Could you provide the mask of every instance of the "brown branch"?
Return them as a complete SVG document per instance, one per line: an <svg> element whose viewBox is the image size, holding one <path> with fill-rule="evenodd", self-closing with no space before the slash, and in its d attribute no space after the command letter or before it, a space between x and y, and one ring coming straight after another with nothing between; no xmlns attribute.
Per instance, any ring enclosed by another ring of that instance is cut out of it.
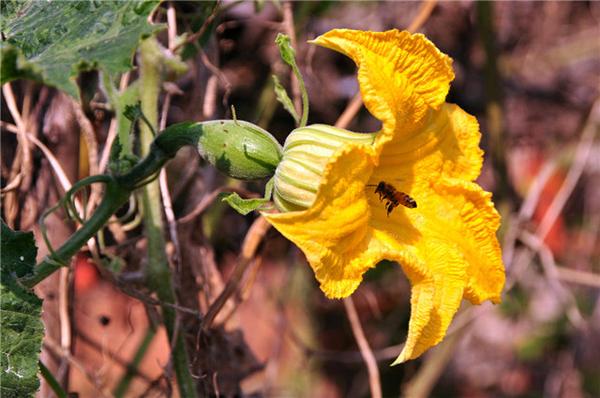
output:
<svg viewBox="0 0 600 398"><path fill-rule="evenodd" d="M203 118L209 120L214 118L216 111L216 101L218 90L218 80L217 76L213 75L207 80L202 111Z"/></svg>
<svg viewBox="0 0 600 398"><path fill-rule="evenodd" d="M149 384L153 382L153 379L148 375L142 372L139 368L131 366L130 361L123 358L118 354L103 344L98 342L81 330L76 329L75 331L77 338L77 344L85 344L119 366L124 368L133 373L137 377L145 381Z"/></svg>
<svg viewBox="0 0 600 398"><path fill-rule="evenodd" d="M46 336L43 345L56 356L67 361L84 375L96 389L100 393L102 397L111 397L112 395L106 386L102 385L94 375L76 358L68 351L63 349L58 343L48 336Z"/></svg>
<svg viewBox="0 0 600 398"><path fill-rule="evenodd" d="M438 1L434 0L427 0L423 1L420 9L418 13L413 19L409 26L405 29L410 32L415 32L419 30L423 26L430 16L436 5Z"/></svg>
<svg viewBox="0 0 600 398"><path fill-rule="evenodd" d="M263 238L270 227L270 225L262 215L256 219L248 231L244 240L240 256L233 273L221 293L209 308L204 318L202 326L203 330L207 330L211 327L214 320L227 301L237 290L239 284L247 268L252 262L258 247Z"/></svg>
<svg viewBox="0 0 600 398"><path fill-rule="evenodd" d="M363 103L360 91L358 92L347 105L346 108L335 123L335 127L342 128L346 128L362 107Z"/></svg>
<svg viewBox="0 0 600 398"><path fill-rule="evenodd" d="M22 164L21 166L23 177L21 185L23 190L28 190L31 180L32 165L31 148L28 136L26 132L27 128L24 119L18 109L14 95L10 83L7 83L2 86L2 92L4 95L6 102L5 102L14 121L18 132L17 138L22 152Z"/></svg>
<svg viewBox="0 0 600 398"><path fill-rule="evenodd" d="M379 371L375 357L369 345L360 322L357 312L351 297L348 297L343 300L346 312L355 338L359 347L361 354L366 365L369 377L369 382L372 398L381 398L382 396Z"/></svg>
<svg viewBox="0 0 600 398"><path fill-rule="evenodd" d="M544 274L549 285L557 296L559 301L561 301L566 308L566 315L569 320L577 329L584 330L586 327L586 323L576 304L575 298L570 291L563 286L559 279L556 264L552 252L545 244L542 237L523 231L520 235L520 240L532 249L538 253Z"/></svg>
<svg viewBox="0 0 600 398"><path fill-rule="evenodd" d="M222 101L223 106L227 109L227 105L230 94L231 94L232 86L226 76L217 66L213 64L204 51L200 48L199 53L202 62L213 75L216 76L223 87L225 91Z"/></svg>
<svg viewBox="0 0 600 398"><path fill-rule="evenodd" d="M69 300L69 278L71 269L68 267L61 267L59 276L58 299L58 308L60 337L60 346L63 351L72 354L72 327ZM69 374L69 361L63 356L59 368L63 370L65 376ZM65 377L65 388L68 384L68 379Z"/></svg>
<svg viewBox="0 0 600 398"><path fill-rule="evenodd" d="M574 161L568 172L562 185L545 214L535 234L542 240L547 236L575 187L583 172L584 168L587 163L600 123L600 98L598 98L592 106L575 153Z"/></svg>
<svg viewBox="0 0 600 398"><path fill-rule="evenodd" d="M556 277L566 282L579 284L585 286L596 288L600 289L600 275L595 273L572 269L558 266L556 266Z"/></svg>
<svg viewBox="0 0 600 398"><path fill-rule="evenodd" d="M503 260L507 269L512 266L515 250L515 246L519 232L522 228L523 224L530 220L540 200L542 192L548 181L558 167L557 160L548 160L536 175L529 189L518 213L517 217L511 216L508 229L505 234L502 246L503 250Z"/></svg>
<svg viewBox="0 0 600 398"><path fill-rule="evenodd" d="M220 1L217 1L210 15L206 19L203 24L197 32L189 36L182 42L170 49L174 54L183 46L194 42L200 38L206 31L216 17L220 7Z"/></svg>
<svg viewBox="0 0 600 398"><path fill-rule="evenodd" d="M32 161L30 149L30 144L26 132L27 127L21 114L18 109L11 85L7 83L2 88L6 104L13 119L17 127L17 134L18 145L15 157L10 168L9 180L12 182L18 182L19 191L15 190L8 191L3 201L4 215L5 222L14 229L14 224L19 212L19 192L25 192L27 191L31 183L32 167Z"/></svg>
<svg viewBox="0 0 600 398"><path fill-rule="evenodd" d="M334 127L346 128L362 107L363 103L360 92L358 91L346 107L346 108L337 120ZM415 17L406 30L410 32L416 32L425 23L431 14L437 2L436 0L428 0L423 2L418 14Z"/></svg>

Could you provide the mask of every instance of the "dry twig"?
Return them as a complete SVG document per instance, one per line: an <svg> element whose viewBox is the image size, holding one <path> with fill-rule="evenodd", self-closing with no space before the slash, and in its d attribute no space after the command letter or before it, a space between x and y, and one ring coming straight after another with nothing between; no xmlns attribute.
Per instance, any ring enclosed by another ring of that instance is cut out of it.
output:
<svg viewBox="0 0 600 398"><path fill-rule="evenodd" d="M70 268L66 267L61 267L59 276L58 299L58 309L60 333L60 345L63 350L70 353L72 352L71 346L72 340L72 328L69 307L69 284Z"/></svg>
<svg viewBox="0 0 600 398"><path fill-rule="evenodd" d="M43 342L44 347L51 351L57 356L64 359L81 372L96 389L100 393L102 397L111 397L112 395L108 388L101 383L83 364L68 351L63 349L58 343L48 336L45 336L44 343Z"/></svg>
<svg viewBox="0 0 600 398"><path fill-rule="evenodd" d="M544 216L535 234L543 240L548 234L565 205L583 172L584 168L587 163L593 144L596 135L600 125L600 98L598 98L592 106L575 153L574 162L570 168L562 185Z"/></svg>
<svg viewBox="0 0 600 398"><path fill-rule="evenodd" d="M216 317L227 301L236 291L239 284L248 266L251 264L257 249L264 236L270 227L270 224L261 216L256 219L248 231L244 240L240 257L232 274L224 289L214 302L209 308L204 318L202 328L207 331L211 326Z"/></svg>
<svg viewBox="0 0 600 398"><path fill-rule="evenodd" d="M415 16L410 24L406 29L407 31L411 32L415 32L419 30L423 26L430 16L436 5L438 1L434 0L427 0L422 3L420 10L416 16Z"/></svg>
<svg viewBox="0 0 600 398"><path fill-rule="evenodd" d="M600 289L600 275L594 273L562 267L556 266L556 277L566 282L579 284L583 286L591 287Z"/></svg>
<svg viewBox="0 0 600 398"><path fill-rule="evenodd" d="M363 103L360 92L358 92L347 105L345 109L335 123L335 127L346 128L362 107ZM436 0L429 0L423 2L420 10L406 30L410 32L414 32L420 29L430 16L437 2Z"/></svg>
<svg viewBox="0 0 600 398"><path fill-rule="evenodd" d="M343 112L340 116L335 123L335 127L341 128L345 128L349 125L352 120L360 110L363 105L362 97L359 91L352 99L348 104Z"/></svg>
<svg viewBox="0 0 600 398"><path fill-rule="evenodd" d="M41 150L48 160L62 188L66 192L73 186L59 162L47 146L40 141L32 134L26 132L25 134L29 140ZM14 133L18 133L18 128L14 125L0 120L0 125L10 132ZM80 212L83 210L79 200L76 196L74 199L77 210Z"/></svg>
<svg viewBox="0 0 600 398"><path fill-rule="evenodd" d="M77 120L82 130L85 143L87 148L89 167L89 175L97 175L99 172L98 145L93 125L92 124L85 114L80 104L76 101L72 99L71 103ZM84 214L90 214L95 206L96 202L101 196L100 192L101 188L98 184L91 185L91 192Z"/></svg>
<svg viewBox="0 0 600 398"><path fill-rule="evenodd" d="M26 125L24 121L24 118L19 111L16 102L10 83L7 83L2 86L2 91L4 95L7 106L17 128L17 136L21 152L22 152L22 165L21 167L23 176L21 184L24 190L28 189L31 180L32 164L31 151Z"/></svg>
<svg viewBox="0 0 600 398"><path fill-rule="evenodd" d="M566 307L566 315L570 322L577 328L581 330L586 327L586 323L576 304L575 299L571 292L560 283L556 264L552 252L537 235L522 231L520 235L520 240L530 247L530 248L538 253L546 278L553 292L555 292L559 299Z"/></svg>
<svg viewBox="0 0 600 398"><path fill-rule="evenodd" d="M216 66L212 63L205 52L200 48L199 53L200 57L203 63L212 74L217 77L219 81L225 90L222 101L223 106L227 109L228 100L231 93L232 88L231 84L223 72Z"/></svg>
<svg viewBox="0 0 600 398"><path fill-rule="evenodd" d="M381 398L382 396L379 371L375 357L369 345L360 322L355 306L351 297L343 299L345 310L355 338L359 347L362 357L367 367L369 378L369 382L372 398Z"/></svg>
<svg viewBox="0 0 600 398"><path fill-rule="evenodd" d="M22 116L18 109L11 85L7 83L2 88L6 104L17 127L17 136L18 144L16 155L10 170L9 180L12 185L16 185L22 191L26 191L31 183L32 163L29 141L26 132L26 125ZM18 199L18 193L16 189L8 192L3 202L4 212L4 218L7 225L13 227L19 210Z"/></svg>
<svg viewBox="0 0 600 398"><path fill-rule="evenodd" d="M205 33L207 29L216 17L220 8L220 1L217 1L211 13L205 20L203 24L197 32L189 36L182 42L176 45L171 48L171 46L175 44L175 42L170 43L170 50L175 53L182 47L187 44L192 43L196 41Z"/></svg>

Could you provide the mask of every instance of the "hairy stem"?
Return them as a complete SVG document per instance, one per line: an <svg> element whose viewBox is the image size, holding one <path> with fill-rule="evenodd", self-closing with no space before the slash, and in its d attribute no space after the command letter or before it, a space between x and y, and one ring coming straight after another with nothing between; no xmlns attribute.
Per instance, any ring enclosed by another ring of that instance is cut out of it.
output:
<svg viewBox="0 0 600 398"><path fill-rule="evenodd" d="M148 285L158 296L162 302L172 304L176 301L172 286L172 277L166 253L165 240L163 234L163 225L160 189L158 181L153 181L145 186L142 193L142 202L144 218L144 226L148 251L147 263L145 274ZM159 48L158 43L154 37L150 37L142 42L140 49L140 96L142 112L147 118L148 124L140 123L140 138L142 155L148 155L154 136L150 124L156 132L158 124L158 97L162 81L160 75L163 58ZM172 357L175 372L181 396L188 397L196 396L195 384L189 371L188 358L183 337L175 329L177 314L172 307L162 305L162 312L170 341L174 341Z"/></svg>

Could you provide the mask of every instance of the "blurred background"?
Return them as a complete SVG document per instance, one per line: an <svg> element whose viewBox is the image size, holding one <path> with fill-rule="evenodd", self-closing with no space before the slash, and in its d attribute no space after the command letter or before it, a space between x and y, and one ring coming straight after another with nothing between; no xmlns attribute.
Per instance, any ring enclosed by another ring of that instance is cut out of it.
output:
<svg viewBox="0 0 600 398"><path fill-rule="evenodd" d="M295 123L276 100L271 76L275 74L292 93L294 85L273 41L279 31L291 35L310 98L309 123L341 124L353 131L375 131L381 126L360 104L354 63L340 54L305 43L334 27L368 30L409 29L424 33L439 49L453 58L456 76L447 101L457 104L479 119L486 158L479 183L493 195L503 221L499 233L508 277L501 305L462 306L443 343L416 360L394 367L389 366L402 349L410 313L408 282L396 263L383 262L369 272L353 298L366 337L378 363L383 396L496 397L600 397L600 141L600 2L296 2L244 1L240 2L163 2L151 17L153 22L169 24L158 36L165 47L173 48L173 34L189 33L181 54L189 69L184 75L163 84L160 107L166 125L182 121L230 118L233 104L238 118L257 123L283 142ZM249 268L215 321L219 328L207 336L198 334L198 312L203 315L230 278L241 251L253 242L243 241L251 225L257 225L257 214L242 216L215 198L221 190L235 190L247 198L262 195L265 181L244 184L225 177L205 163L193 149L183 149L167 168L173 216L177 221L178 248L168 242L169 256L179 255L174 268L179 305L188 310L180 325L187 335L194 376L205 386L206 395L288 397L370 397L369 376L341 301L325 299L302 253L273 229L264 229ZM140 278L146 244L134 204L129 205L127 220L107 226L104 258L110 258L110 272L102 269L85 250L76 257L70 270L56 273L36 291L44 300L45 341L42 359L60 382L81 397L110 396L178 396L169 364L169 342L163 329L155 326L158 315L155 299L145 293ZM82 99L82 113L64 93L25 80L11 83L20 115L47 151L31 148L27 189L6 189L18 169L14 115L2 104L2 218L14 228L35 231L41 257L46 252L36 219L64 193L59 175L73 182L98 169L114 126L113 113L95 73L85 73L78 80L88 97ZM62 243L74 229L59 212L46 220L53 245ZM136 69L121 79L121 91L137 78ZM45 385L38 396L52 396Z"/></svg>

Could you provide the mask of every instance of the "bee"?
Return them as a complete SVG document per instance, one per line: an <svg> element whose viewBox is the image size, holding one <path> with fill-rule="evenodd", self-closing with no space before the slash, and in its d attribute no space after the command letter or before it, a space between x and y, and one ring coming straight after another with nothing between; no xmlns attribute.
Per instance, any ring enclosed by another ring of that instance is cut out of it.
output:
<svg viewBox="0 0 600 398"><path fill-rule="evenodd" d="M387 217L398 205L402 205L408 208L417 208L417 203L412 197L405 193L397 190L394 186L384 181L380 181L377 185L366 185L376 187L374 193L378 193L380 201L386 200L385 207L387 211Z"/></svg>

